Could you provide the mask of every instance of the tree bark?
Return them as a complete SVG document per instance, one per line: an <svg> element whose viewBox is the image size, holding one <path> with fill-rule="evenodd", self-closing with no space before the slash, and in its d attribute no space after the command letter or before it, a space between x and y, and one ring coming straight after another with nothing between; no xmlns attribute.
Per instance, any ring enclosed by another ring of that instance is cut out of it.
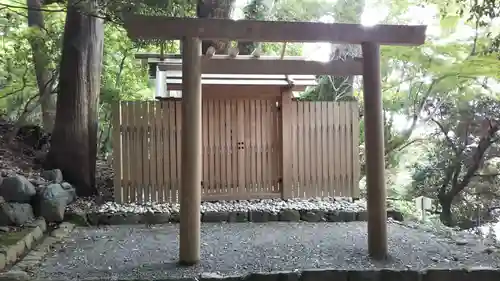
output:
<svg viewBox="0 0 500 281"><path fill-rule="evenodd" d="M441 206L440 221L445 225L451 227L455 225L455 222L451 208L453 199L448 196L444 196L439 198L439 202Z"/></svg>
<svg viewBox="0 0 500 281"><path fill-rule="evenodd" d="M219 18L230 19L235 0L220 0L208 1L198 0L197 5L197 18ZM216 40L216 41L207 40L202 42L202 54L206 54L209 47L214 47L216 51L215 54L227 54L228 50L230 46L229 41Z"/></svg>
<svg viewBox="0 0 500 281"><path fill-rule="evenodd" d="M43 39L35 36L29 36L29 42L32 49L33 56L33 60L38 88L42 114L43 127L46 132L51 133L54 125L56 112L56 103L52 91L53 81L51 73L48 67L49 63L47 56L47 51ZM44 33L45 29L43 14L41 10L42 6L42 0L27 0L28 14L28 26L32 28L37 28L39 32Z"/></svg>
<svg viewBox="0 0 500 281"><path fill-rule="evenodd" d="M335 6L335 13L334 17L336 22L349 23L360 23L365 4L365 0L357 0L353 1L338 1ZM354 80L354 76L349 76L347 77L333 77L333 85L337 100L340 98L352 97L354 93L353 86ZM344 60L353 58L361 55L361 49L360 45L347 44L343 45L336 45L332 46L332 60Z"/></svg>
<svg viewBox="0 0 500 281"><path fill-rule="evenodd" d="M245 19L250 20L265 20L266 13L271 7L266 6L265 0L252 0L244 9ZM246 41L239 41L238 44L239 54L244 55L250 55L258 46L258 42Z"/></svg>
<svg viewBox="0 0 500 281"><path fill-rule="evenodd" d="M97 0L83 2L76 0L69 0L64 32L62 56L60 64L60 75L57 105L57 114L52 139L51 148L46 160L46 167L61 169L66 180L74 185L79 196L89 196L96 194L95 177L97 147L98 101L100 89L100 76L102 67L103 45L104 32L102 19L88 14L95 14L97 10Z"/></svg>

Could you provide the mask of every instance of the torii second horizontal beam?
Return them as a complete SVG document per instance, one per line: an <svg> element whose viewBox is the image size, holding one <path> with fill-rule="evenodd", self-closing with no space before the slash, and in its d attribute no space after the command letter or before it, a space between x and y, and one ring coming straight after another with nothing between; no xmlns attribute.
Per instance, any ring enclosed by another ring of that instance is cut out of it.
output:
<svg viewBox="0 0 500 281"><path fill-rule="evenodd" d="M361 58L352 59L343 61L338 60L326 62L322 62L309 60L293 59L289 58L284 60L276 59L254 59L247 57L242 57L230 58L226 56L217 56L211 57L202 56L201 61L203 74L252 74L273 75L277 74L286 75L322 75L343 76L362 75L363 62ZM182 64L163 63L159 61L158 66L159 70L182 70Z"/></svg>

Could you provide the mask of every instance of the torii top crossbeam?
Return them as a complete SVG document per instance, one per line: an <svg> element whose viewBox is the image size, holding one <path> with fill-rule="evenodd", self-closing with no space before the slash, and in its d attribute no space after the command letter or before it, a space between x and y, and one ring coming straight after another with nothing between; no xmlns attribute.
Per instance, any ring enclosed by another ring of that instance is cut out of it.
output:
<svg viewBox="0 0 500 281"><path fill-rule="evenodd" d="M358 24L303 22L266 21L244 20L238 21L227 19L176 18L127 14L124 18L124 24L129 36L133 39L153 39L174 40L186 37L196 37L202 39L219 39L240 40L264 42L327 42L357 44L364 42L371 42L383 45L422 45L425 41L426 26L418 25L413 26L399 25L377 25L369 27Z"/></svg>

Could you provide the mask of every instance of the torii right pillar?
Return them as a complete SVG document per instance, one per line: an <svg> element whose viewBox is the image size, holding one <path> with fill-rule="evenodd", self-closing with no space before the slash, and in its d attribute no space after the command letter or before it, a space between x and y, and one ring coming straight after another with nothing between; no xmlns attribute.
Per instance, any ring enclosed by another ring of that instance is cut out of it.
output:
<svg viewBox="0 0 500 281"><path fill-rule="evenodd" d="M381 260L386 258L388 253L387 238L387 217L386 204L385 171L384 125L381 86L380 57L379 45L375 43L367 42L362 43L363 63L363 83L365 138L366 178L367 192L368 232L368 250L371 257L377 260Z"/></svg>

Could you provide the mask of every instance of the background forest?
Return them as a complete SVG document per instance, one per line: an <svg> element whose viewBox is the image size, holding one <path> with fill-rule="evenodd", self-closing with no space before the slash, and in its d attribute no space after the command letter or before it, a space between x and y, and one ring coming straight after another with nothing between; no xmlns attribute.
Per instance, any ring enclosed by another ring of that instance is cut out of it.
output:
<svg viewBox="0 0 500 281"><path fill-rule="evenodd" d="M150 80L147 67L133 57L136 52L179 53L178 42L131 42L120 24L121 13L128 11L179 17L190 16L207 17L218 8L222 17L298 21L327 21L372 24L429 24L427 44L417 47L382 47L382 73L385 122L387 187L391 201L400 208L412 214L412 198L423 195L437 200L436 212L444 224L470 227L482 220L493 220L495 210L500 208L500 83L500 53L498 47L500 39L500 4L495 1L411 0L233 0L209 5L187 0L164 1L152 0L136 1L58 0L0 0L0 113L3 119L16 123L7 139L15 137L19 129L31 125L40 125L51 137L51 146L44 165L62 169L67 179L76 185L78 194L83 196L95 193L96 157L107 159L111 153L110 104L118 100L154 100L154 81ZM318 86L301 93L301 98L309 100L334 100L357 99L363 109L360 77L336 77L320 76ZM329 44L289 44L285 54L311 56L320 60L339 59L360 55L360 46ZM280 56L281 44L262 44L262 54ZM258 44L254 42L238 42L240 54L251 53ZM362 172L364 139L361 130L360 139ZM222 46L216 52L224 52L226 47Z"/></svg>

